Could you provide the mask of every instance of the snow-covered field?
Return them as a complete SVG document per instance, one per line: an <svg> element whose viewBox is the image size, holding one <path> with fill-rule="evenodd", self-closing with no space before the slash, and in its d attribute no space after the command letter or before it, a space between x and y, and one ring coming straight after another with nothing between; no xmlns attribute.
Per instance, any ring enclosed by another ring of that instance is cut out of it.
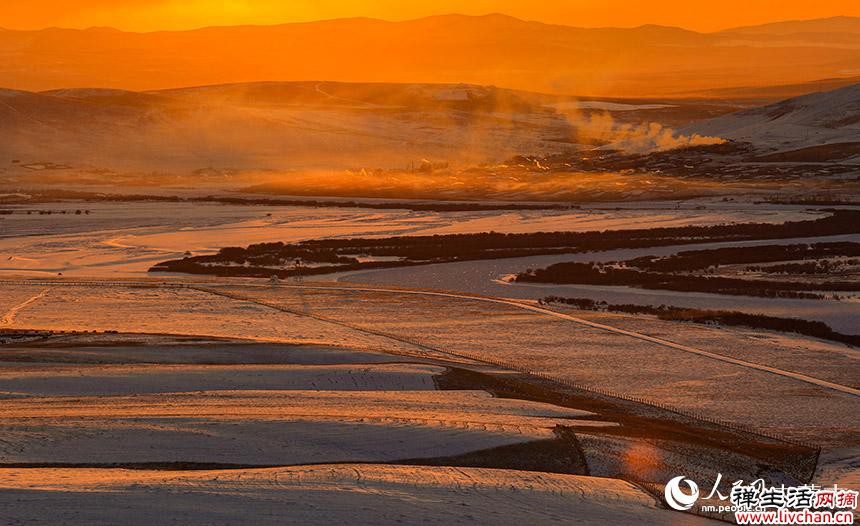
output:
<svg viewBox="0 0 860 526"><path fill-rule="evenodd" d="M45 290L40 290L34 287L25 287L7 288L0 297L0 328L12 326L15 322L18 313L43 296Z"/></svg>
<svg viewBox="0 0 860 526"><path fill-rule="evenodd" d="M554 307L564 312L570 312L581 318L705 349L718 349L721 354L762 364L777 364L781 368L860 389L860 350L842 344L770 331L760 331L739 327L721 327L693 324L679 324L675 322L659 320L652 316L633 316L608 313L602 313Z"/></svg>
<svg viewBox="0 0 860 526"><path fill-rule="evenodd" d="M0 349L2 462L67 465L226 464L260 466L344 462L388 462L412 458L438 458L556 438L556 426L573 426L592 476L629 474L662 481L677 471L709 475L714 466L752 477L757 462L724 454L714 446L694 449L612 432L620 424L587 411L524 400L494 397L483 391L437 391L434 380L444 367L410 362L403 354L470 365L460 354L490 359L569 380L828 445L818 480L852 480L858 430L856 397L805 383L503 304L438 296L373 291L215 284L199 290L115 285L96 287L48 284L20 291L23 298L48 291L18 311L12 327L136 331L204 337L109 334L76 334ZM784 335L764 340L753 331L724 331L688 325L680 336L664 323L649 325L647 319L595 315L595 321L854 386L855 354L839 346ZM57 489L38 493L47 505L87 510L87 488L76 488L90 471L67 469L62 483L59 472L45 472ZM156 488L145 481L164 472L133 471L141 476L112 487L112 498L132 500L143 487L176 495L174 485L200 473L174 472ZM586 491L575 510L585 522L617 519L628 504L607 503L611 511L588 511L602 500ZM33 486L16 480L0 496L26 502ZM176 502L177 510L203 505L197 491L186 488ZM369 486L342 480L338 486L345 495ZM280 499L300 498L301 488L280 487ZM434 492L420 483L414 499L433 499ZM491 515L475 506L474 522L494 522ZM246 471L219 471L218 482ZM231 492L251 491L245 477ZM631 511L647 524L651 511ZM782 354L799 348L801 353L786 362ZM338 512L325 508L322 516L336 520ZM350 472L365 481L363 465ZM411 468L418 484L424 468ZM269 307L280 304L294 314ZM680 514L672 522L694 519ZM242 338L238 343L214 338ZM532 487L515 487L520 495ZM169 509L171 518L183 512Z"/></svg>
<svg viewBox="0 0 860 526"><path fill-rule="evenodd" d="M124 332L187 334L284 343L344 346L372 351L382 349L397 351L405 346L396 342L366 334L357 334L353 331L305 317L276 311L251 303L236 301L189 289L62 286L50 288L47 294L18 313L12 327L34 329L79 330L113 330Z"/></svg>
<svg viewBox="0 0 860 526"><path fill-rule="evenodd" d="M493 398L485 392L457 391L338 391L336 385L329 391L268 390L212 391L148 395L81 397L77 396L12 398L3 401L4 410L0 422L4 439L0 449L0 461L7 463L119 464L153 462L183 462L279 465L356 461L384 461L454 455L509 444L553 437L553 428L589 413L532 402ZM612 425L591 421L580 421L581 425Z"/></svg>
<svg viewBox="0 0 860 526"><path fill-rule="evenodd" d="M857 397L791 378L735 364L503 304L436 296L352 290L319 290L312 288L227 285L209 288L247 298L233 299L199 290L109 287L99 290L74 286L53 286L45 296L16 314L15 327L40 329L55 328L202 335L285 343L323 345L445 359L465 355L485 357L588 385L637 396L815 442L846 445L856 439L860 424L856 417ZM670 326L663 322L648 323L647 319L576 313L581 316L723 355L856 388L857 356L852 349L795 336L762 334L754 331L712 329L693 325ZM291 312L281 311L255 301L280 305Z"/></svg>
<svg viewBox="0 0 860 526"><path fill-rule="evenodd" d="M126 525L207 524L240 524L253 517L255 524L327 524L386 525L420 522L430 524L595 524L690 525L712 523L697 517L678 514L658 507L651 496L629 483L613 479L493 469L349 464L246 470L179 472L73 469L4 469L0 470L0 506L11 521L68 525L85 523L95 526L121 523Z"/></svg>
<svg viewBox="0 0 860 526"><path fill-rule="evenodd" d="M438 265L355 274L343 282L270 285L260 281L142 274L151 263L189 250L200 253L231 245L332 236L422 234L485 231L586 230L744 221L782 221L819 217L796 207L673 209L652 204L640 208L451 213L190 205L187 211L138 202L127 211L106 203L86 215L12 215L10 236L0 240L2 274L47 277L62 271L64 278L33 283L0 280L0 328L101 332L57 335L44 340L0 346L0 462L51 466L57 469L0 467L0 514L21 522L78 523L234 523L253 515L255 523L273 522L386 524L401 521L500 523L698 524L703 519L658 508L653 497L621 480L595 478L624 476L660 482L677 473L711 476L714 468L743 477L758 476L761 460L713 443L679 442L663 427L651 435L603 407L571 407L489 394L486 384L445 384L458 373L450 367L474 368L499 378L515 374L501 366L480 365L480 359L658 403L824 446L817 481L856 482L860 430L858 353L854 348L792 335L664 322L648 318L559 309L568 319L535 310L536 304L428 294L417 289L445 289L522 298L559 294L557 290L508 285L495 281L504 274L557 260L624 259L640 254L670 253L678 247ZM501 469L425 467L361 464L472 455L497 447L533 448L563 440L562 429L575 429L575 449L586 466L564 472L592 474L592 478ZM759 300L774 307L831 318L852 327L857 303ZM296 466L265 469L180 471L189 465ZM173 471L108 469L112 466L142 467L168 463ZM397 284L412 291L391 291L361 283ZM652 418L651 408L630 409L637 418ZM145 513L157 504L163 517Z"/></svg>
<svg viewBox="0 0 860 526"><path fill-rule="evenodd" d="M752 368L724 362L609 331L543 315L506 305L445 297L383 292L315 290L305 288L300 296L292 289L232 286L230 290L297 309L299 297L310 313L359 327L408 338L437 350L485 357L571 381L644 398L734 422L747 424L816 443L853 444L860 431L860 419L856 415L860 398ZM810 376L834 377L834 371L843 368L847 376L839 375L849 386L856 385L857 354L838 344L827 344L797 336L781 335L783 350L810 348L807 361L797 357L787 363L769 339L741 331L725 331L719 339L707 328L683 324L674 329L680 336L664 333L668 340L686 341L686 334L695 334L691 341L706 351L727 356L740 355L751 362L783 368L790 372L805 372ZM643 326L642 333L651 334L651 329ZM655 335L667 329L659 325Z"/></svg>

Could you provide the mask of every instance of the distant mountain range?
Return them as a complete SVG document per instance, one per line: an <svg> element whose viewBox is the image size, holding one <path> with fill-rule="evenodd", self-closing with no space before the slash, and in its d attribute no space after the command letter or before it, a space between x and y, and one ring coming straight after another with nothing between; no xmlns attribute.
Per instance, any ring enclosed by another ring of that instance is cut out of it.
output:
<svg viewBox="0 0 860 526"><path fill-rule="evenodd" d="M0 30L0 83L3 87L34 91L62 88L98 86L138 91L223 83L278 80L314 80L421 83L469 83L583 96L674 97L741 86L753 90L766 86L800 84L821 79L838 79L860 76L860 18L841 18L779 23L704 34L676 28L649 25L630 29L605 28L587 29L525 21L502 15L473 16L447 15L402 22L367 19L348 19L269 26L214 27L189 31L134 33L105 28L26 31Z"/></svg>

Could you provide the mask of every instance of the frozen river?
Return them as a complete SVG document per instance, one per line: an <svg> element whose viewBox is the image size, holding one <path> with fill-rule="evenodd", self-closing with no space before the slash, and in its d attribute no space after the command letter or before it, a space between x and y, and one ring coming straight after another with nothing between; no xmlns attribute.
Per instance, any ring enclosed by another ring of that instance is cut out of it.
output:
<svg viewBox="0 0 860 526"><path fill-rule="evenodd" d="M326 208L295 206L256 206L209 203L135 202L62 202L0 207L9 214L0 215L0 276L22 275L44 277L62 272L65 277L140 277L155 263L181 257L187 252L197 255L214 253L220 248L270 242L296 242L308 239L473 233L493 231L511 233L547 231L577 231L705 225L735 222L754 222L777 223L818 218L827 214L807 211L800 207L715 206L685 205L679 208L677 203L644 203L634 206L598 206L567 210L518 210L448 212L354 208Z"/></svg>
<svg viewBox="0 0 860 526"><path fill-rule="evenodd" d="M828 237L704 244L634 249L625 249L599 252L460 262L347 273L337 276L340 281L407 287L418 287L521 299L538 299L551 295L570 297L583 297L615 303L654 305L666 304L681 307L730 310L784 317L794 317L825 322L837 331L849 333L860 333L860 299L846 301L779 299L686 292L639 289L628 287L612 287L581 285L524 284L510 284L502 281L503 277L532 268L541 268L558 262L616 261L647 255L668 255L679 251L726 246L788 244L805 242L844 241L860 242L860 234Z"/></svg>
<svg viewBox="0 0 860 526"><path fill-rule="evenodd" d="M593 205L571 210L545 210L450 212L285 206L250 206L201 203L127 202L65 202L3 207L14 213L0 216L0 276L7 277L87 277L104 279L147 276L147 270L157 262L182 257L187 251L195 255L213 253L223 247L275 241L291 242L319 238L371 237L486 232L586 231L747 222L781 222L813 219L827 215L801 207L700 201L684 203L662 202ZM466 262L361 272L339 277L347 281L439 289L504 297L537 299L551 294L574 297L588 297L615 303L666 304L688 307L735 310L820 320L843 332L860 332L860 302L782 300L606 287L506 284L500 281L506 275L563 261L618 260L648 254L660 255L694 248L686 246ZM756 241L747 244L788 243L813 240ZM824 239L858 241L860 236L842 236ZM695 247L716 247L722 244L708 244Z"/></svg>

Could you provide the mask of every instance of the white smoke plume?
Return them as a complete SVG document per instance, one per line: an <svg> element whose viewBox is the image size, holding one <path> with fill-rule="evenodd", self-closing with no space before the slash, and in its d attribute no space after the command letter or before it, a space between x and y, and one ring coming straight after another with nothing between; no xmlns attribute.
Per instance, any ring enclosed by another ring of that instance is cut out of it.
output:
<svg viewBox="0 0 860 526"><path fill-rule="evenodd" d="M571 124L576 128L581 142L592 142L596 140L606 143L601 149L614 150L619 150L630 153L648 153L694 146L721 144L725 142L722 138L703 136L698 134L686 135L677 132L671 128L655 122L635 124L618 122L612 115L607 112L602 113L580 114L574 115Z"/></svg>

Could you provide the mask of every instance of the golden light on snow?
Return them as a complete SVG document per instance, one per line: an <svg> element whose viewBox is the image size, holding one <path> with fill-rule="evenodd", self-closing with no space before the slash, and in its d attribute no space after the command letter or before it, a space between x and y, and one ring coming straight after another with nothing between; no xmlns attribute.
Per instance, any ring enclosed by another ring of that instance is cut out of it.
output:
<svg viewBox="0 0 860 526"><path fill-rule="evenodd" d="M644 442L637 442L624 450L622 457L625 467L631 472L641 474L642 478L646 479L650 478L659 471L664 464L659 450Z"/></svg>

